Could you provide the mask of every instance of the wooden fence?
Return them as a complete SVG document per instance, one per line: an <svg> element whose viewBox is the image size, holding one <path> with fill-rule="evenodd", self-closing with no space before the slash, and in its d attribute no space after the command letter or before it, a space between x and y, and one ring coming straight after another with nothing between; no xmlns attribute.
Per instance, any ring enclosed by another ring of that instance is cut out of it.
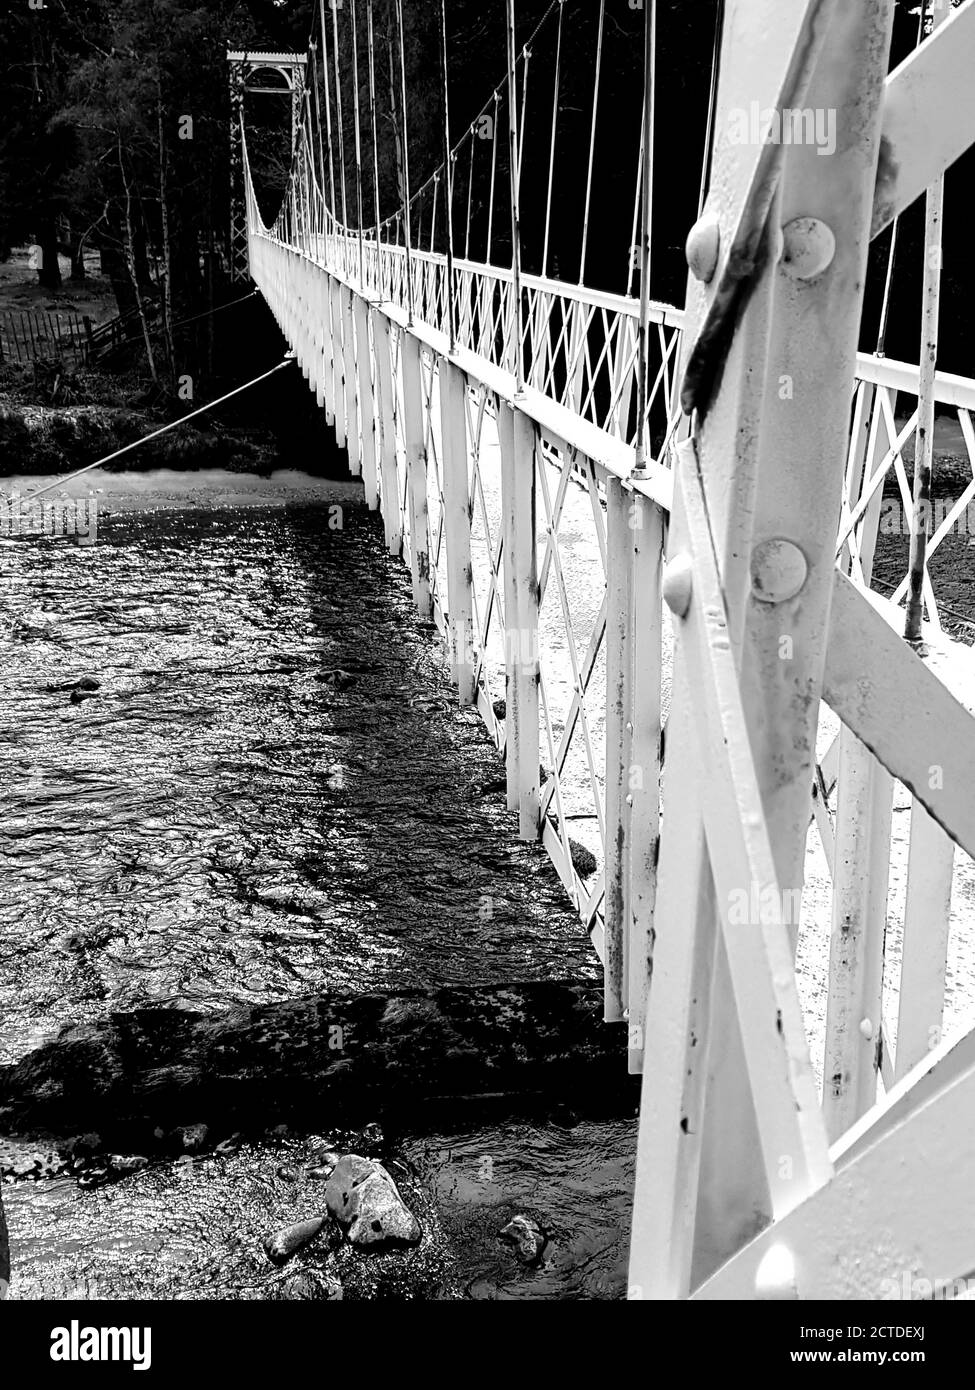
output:
<svg viewBox="0 0 975 1390"><path fill-rule="evenodd" d="M75 311L58 311L5 309L0 311L0 361L26 363L47 359L54 359L80 366L87 365L89 360L89 341L92 331L90 318Z"/></svg>

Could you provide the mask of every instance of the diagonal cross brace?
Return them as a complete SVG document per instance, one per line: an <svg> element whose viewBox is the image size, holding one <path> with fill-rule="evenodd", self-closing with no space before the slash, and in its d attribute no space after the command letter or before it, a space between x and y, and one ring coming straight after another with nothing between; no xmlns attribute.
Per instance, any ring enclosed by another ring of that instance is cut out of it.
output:
<svg viewBox="0 0 975 1390"><path fill-rule="evenodd" d="M680 399L685 413L706 412L718 370L748 292L763 261L768 216L783 168L784 145L767 139L743 151L731 167L733 176L709 190L708 212L720 226L720 259L710 287L711 294L693 346L687 358ZM747 29L728 35L725 43L736 46L736 63L750 69L750 90L754 91L760 109L771 114L801 104L811 80L838 0L765 0L749 9ZM767 38L771 31L775 37L774 48Z"/></svg>

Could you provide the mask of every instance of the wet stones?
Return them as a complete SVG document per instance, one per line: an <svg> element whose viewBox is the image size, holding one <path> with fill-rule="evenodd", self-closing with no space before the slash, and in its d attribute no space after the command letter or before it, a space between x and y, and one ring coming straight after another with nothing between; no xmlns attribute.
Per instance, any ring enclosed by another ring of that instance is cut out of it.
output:
<svg viewBox="0 0 975 1390"><path fill-rule="evenodd" d="M304 1269L296 1272L275 1286L272 1295L274 1299L285 1301L340 1301L343 1297L342 1285L334 1275L314 1269Z"/></svg>
<svg viewBox="0 0 975 1390"><path fill-rule="evenodd" d="M589 877L595 873L597 868L597 862L593 854L584 846L570 838L569 845L573 867L581 878Z"/></svg>
<svg viewBox="0 0 975 1390"><path fill-rule="evenodd" d="M178 1141L184 1153L191 1154L199 1153L204 1147L209 1135L209 1127L202 1123L197 1123L178 1127L174 1132L174 1136Z"/></svg>
<svg viewBox="0 0 975 1390"><path fill-rule="evenodd" d="M109 1157L109 1168L112 1173L122 1176L139 1171L148 1166L148 1159L141 1155L120 1155L116 1154Z"/></svg>
<svg viewBox="0 0 975 1390"><path fill-rule="evenodd" d="M100 689L100 682L95 678L86 676L77 680L58 684L54 683L49 684L45 687L46 693L77 692L94 692Z"/></svg>
<svg viewBox="0 0 975 1390"><path fill-rule="evenodd" d="M350 1243L360 1248L418 1244L423 1234L419 1223L403 1202L395 1183L388 1171L376 1161L353 1153L341 1158L326 1186L326 1204L329 1212L343 1229Z"/></svg>
<svg viewBox="0 0 975 1390"><path fill-rule="evenodd" d="M340 1160L338 1154L332 1151L320 1150L313 1155L307 1170L308 1176L313 1179L327 1181L332 1175Z"/></svg>
<svg viewBox="0 0 975 1390"><path fill-rule="evenodd" d="M533 1218L518 1214L499 1233L499 1239L512 1248L518 1260L527 1267L535 1265L540 1261L546 1244L546 1236L539 1224Z"/></svg>
<svg viewBox="0 0 975 1390"><path fill-rule="evenodd" d="M317 1237L325 1225L325 1217L317 1217L300 1222L271 1234L265 1240L264 1249L268 1259L274 1264L283 1265L297 1252Z"/></svg>
<svg viewBox="0 0 975 1390"><path fill-rule="evenodd" d="M357 676L346 670L339 668L322 670L316 674L315 679L339 691L347 690L357 682Z"/></svg>

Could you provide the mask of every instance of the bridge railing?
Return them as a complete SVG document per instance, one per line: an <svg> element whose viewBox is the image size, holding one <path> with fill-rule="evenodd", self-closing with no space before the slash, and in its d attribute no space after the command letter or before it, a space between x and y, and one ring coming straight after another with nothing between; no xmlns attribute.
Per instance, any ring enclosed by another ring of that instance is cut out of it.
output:
<svg viewBox="0 0 975 1390"><path fill-rule="evenodd" d="M637 302L525 275L517 315L510 270L461 260L454 264L456 350L449 352L446 258L421 250L405 248L334 230L296 232L287 241L262 226L251 194L250 267L363 481L369 505L382 508L387 543L410 567L417 608L445 633L460 699L475 704L507 763L507 800L527 838L540 836L606 967L606 1018L628 1020L632 1069L640 1069L660 816L660 736L669 706L672 642L661 616L660 577L670 496L667 445L681 427L674 386L684 314L669 305L650 306L658 341L647 411L656 460L645 478L633 477ZM882 978L898 983L869 1066L886 1087L924 1056L932 1028L959 1021L945 1006L952 904L973 880L970 843L957 852L951 839L824 709L814 787L801 926L826 951L834 917L870 877L877 884L865 933ZM852 401L849 452L837 545L837 563L862 589L879 584L888 597L874 597L895 627L905 583L910 490L906 472L917 424L919 367L861 353ZM968 476L928 544L929 563L975 499L975 381L938 373L935 398L956 413ZM828 1005L811 1024L824 1062L863 1067L861 1039L823 1016L842 981L823 963ZM929 659L964 704L972 660L952 646L952 660ZM936 640L942 618L930 566L924 583L929 632ZM876 799L865 833L853 833L864 784ZM886 870L900 925L887 933ZM886 539L892 507L900 518L903 546ZM515 394L515 342L520 343L525 390Z"/></svg>
<svg viewBox="0 0 975 1390"><path fill-rule="evenodd" d="M538 390L630 444L637 438L635 383L639 305L634 299L528 274L522 275L520 313L514 304L514 279L512 269L454 258L452 279L457 342L492 364L514 374L519 348L523 378ZM412 302L414 317L447 334L448 330L447 264L443 254L413 249L408 258L405 247L375 240L374 234L358 236L333 231L323 237L310 236L302 249L319 262L335 268L379 302L389 302L407 312ZM652 302L649 311L651 326L647 420L650 438L661 453L673 415L675 375L682 313L666 303Z"/></svg>

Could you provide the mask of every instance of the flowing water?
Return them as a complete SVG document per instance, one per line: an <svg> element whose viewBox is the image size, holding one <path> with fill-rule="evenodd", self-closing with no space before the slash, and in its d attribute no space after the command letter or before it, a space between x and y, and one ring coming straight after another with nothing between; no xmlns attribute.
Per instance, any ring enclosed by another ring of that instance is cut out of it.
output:
<svg viewBox="0 0 975 1390"><path fill-rule="evenodd" d="M436 633L417 622L405 567L385 553L380 522L363 508L359 488L290 475L259 481L198 474L102 477L97 544L39 539L0 542L0 637L6 650L0 692L0 874L0 1065L15 1062L69 1025L149 1005L200 1012L334 991L380 993L405 987L596 977L596 958L542 851L518 842L500 790L501 762L474 714L456 707ZM584 1122L570 1127L492 1124L467 1136L403 1136L398 1153L435 1211L447 1251L438 1297L618 1297L633 1133L630 1122ZM112 1186L90 1190L63 1176L4 1188L23 1298L67 1290L115 1298L138 1286L151 1298L193 1288L211 1297L255 1296L267 1269L240 1254L258 1246L277 1198L279 1145L305 1142L294 1136L217 1156L155 1165ZM531 1209L553 1234L550 1257L536 1271L519 1271L495 1239L504 1212Z"/></svg>

